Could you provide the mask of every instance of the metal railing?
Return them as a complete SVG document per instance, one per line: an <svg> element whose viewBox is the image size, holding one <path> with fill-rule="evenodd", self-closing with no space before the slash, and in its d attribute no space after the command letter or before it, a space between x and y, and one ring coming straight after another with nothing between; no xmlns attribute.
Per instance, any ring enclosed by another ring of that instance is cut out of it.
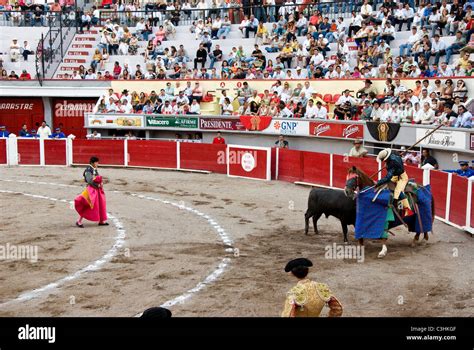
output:
<svg viewBox="0 0 474 350"><path fill-rule="evenodd" d="M315 11L319 11L325 17L329 17L330 20L340 17L347 18L351 16L350 12L360 10L361 4L361 0L345 1L340 0L331 2L316 2L308 4L297 5L259 6L249 6L245 7L238 4L223 8L165 10L157 8L152 4L146 5L144 10L128 11L118 11L103 9L100 12L99 25L105 25L107 20L115 24L126 25L132 27L136 25L141 19L150 20L154 26L160 25L166 20L171 21L175 26L182 25L189 25L200 19L204 19L228 16L232 24L240 24L244 17L253 15L261 22L277 22L281 12L287 18L289 13L302 13L307 17L311 16Z"/></svg>
<svg viewBox="0 0 474 350"><path fill-rule="evenodd" d="M71 21L64 24L64 26L62 21L59 21L59 27L51 26L46 34L42 34L41 38L36 49L35 59L36 71L36 77L41 86L44 79L52 79L56 71L63 59L69 46L72 41L77 30L77 24Z"/></svg>
<svg viewBox="0 0 474 350"><path fill-rule="evenodd" d="M2 10L0 12L0 26L27 27L33 27L37 26L48 27L56 27L68 25L69 22L74 21L77 16L72 8L68 10L64 7L61 12L53 11L47 11L43 10L39 12L35 13L35 11L30 9L22 10L12 10L8 11Z"/></svg>

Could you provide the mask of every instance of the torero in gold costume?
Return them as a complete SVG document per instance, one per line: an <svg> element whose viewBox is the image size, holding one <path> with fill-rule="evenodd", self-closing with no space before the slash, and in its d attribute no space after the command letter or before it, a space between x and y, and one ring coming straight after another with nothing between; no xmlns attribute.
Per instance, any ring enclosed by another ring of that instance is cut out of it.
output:
<svg viewBox="0 0 474 350"><path fill-rule="evenodd" d="M328 317L337 317L343 314L342 306L330 290L326 284L312 281L306 277L308 273L308 268L314 265L310 260L303 258L299 258L290 261L285 268L285 272L290 272L295 277L299 279L298 283L288 292L283 311L281 317L319 317L324 306L327 305L329 309Z"/></svg>

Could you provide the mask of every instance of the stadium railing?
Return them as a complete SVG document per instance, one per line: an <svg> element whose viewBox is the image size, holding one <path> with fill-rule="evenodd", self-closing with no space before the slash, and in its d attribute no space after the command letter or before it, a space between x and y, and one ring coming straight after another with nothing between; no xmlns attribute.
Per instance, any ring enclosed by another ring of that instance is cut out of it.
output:
<svg viewBox="0 0 474 350"><path fill-rule="evenodd" d="M245 16L254 15L256 18L265 22L277 22L280 8L294 9L295 12L300 12L309 17L314 11L319 10L324 17L329 17L329 19L335 19L339 17L348 18L351 16L351 11L360 9L361 5L360 0L351 2L343 1L338 1L319 3L312 3L296 5L288 5L284 4L276 6L242 6L238 4L223 8L194 9L178 10L164 10L148 7L144 10L136 11L118 11L103 9L100 12L99 25L104 25L107 20L121 25L134 26L141 18L153 20L157 23L162 24L165 20L169 20L180 25L190 25L199 19L203 19L228 16L233 24L240 24Z"/></svg>

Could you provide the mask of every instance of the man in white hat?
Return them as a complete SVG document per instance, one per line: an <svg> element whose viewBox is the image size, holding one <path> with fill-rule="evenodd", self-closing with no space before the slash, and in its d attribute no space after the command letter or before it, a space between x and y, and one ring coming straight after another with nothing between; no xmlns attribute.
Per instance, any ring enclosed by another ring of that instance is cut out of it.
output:
<svg viewBox="0 0 474 350"><path fill-rule="evenodd" d="M384 185L391 181L397 184L396 185L393 196L394 201L400 200L404 208L404 212L403 216L409 216L414 215L410 208L409 203L404 193L403 193L407 184L409 179L407 174L405 171L403 161L400 155L393 152L390 148L387 148L381 151L380 151L377 158L381 161L386 163L387 175L381 179L377 182L376 187Z"/></svg>

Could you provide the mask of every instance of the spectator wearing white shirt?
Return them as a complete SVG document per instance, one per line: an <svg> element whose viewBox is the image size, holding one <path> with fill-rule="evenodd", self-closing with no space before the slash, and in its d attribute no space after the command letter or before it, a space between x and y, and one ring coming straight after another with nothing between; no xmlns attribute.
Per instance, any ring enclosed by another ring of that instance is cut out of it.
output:
<svg viewBox="0 0 474 350"><path fill-rule="evenodd" d="M313 99L309 99L304 116L304 118L316 118L317 116L317 109L314 103Z"/></svg>
<svg viewBox="0 0 474 350"><path fill-rule="evenodd" d="M11 42L10 47L10 59L12 62L16 62L19 60L20 54L20 44L19 46L18 41L15 37Z"/></svg>
<svg viewBox="0 0 474 350"><path fill-rule="evenodd" d="M406 49L408 54L406 55L411 56L412 52L412 48L414 44L420 40L420 36L417 27L413 26L412 29L412 33L409 37L406 43L400 45L399 52L399 56L403 56L405 51Z"/></svg>
<svg viewBox="0 0 474 350"><path fill-rule="evenodd" d="M394 96L399 96L401 92L406 92L407 90L406 86L402 85L400 79L395 79L395 83Z"/></svg>
<svg viewBox="0 0 474 350"><path fill-rule="evenodd" d="M446 63L448 62L442 62L438 70L438 75L441 77L452 77L453 75L453 71L451 67Z"/></svg>
<svg viewBox="0 0 474 350"><path fill-rule="evenodd" d="M288 108L283 101L281 101L278 106L279 112L278 116L284 118L292 118L293 116L293 112L290 110Z"/></svg>
<svg viewBox="0 0 474 350"><path fill-rule="evenodd" d="M382 117L383 113L383 109L380 107L380 103L378 101L374 101L373 104L373 108L371 113L371 117L372 121L380 121Z"/></svg>
<svg viewBox="0 0 474 350"><path fill-rule="evenodd" d="M300 13L299 16L298 21L297 21L295 26L297 30L297 36L299 36L306 35L306 34L308 30L308 22L307 18L302 14L304 13Z"/></svg>
<svg viewBox="0 0 474 350"><path fill-rule="evenodd" d="M372 6L369 4L369 0L364 0L364 2L361 8L360 13L365 22L369 22L373 12Z"/></svg>
<svg viewBox="0 0 474 350"><path fill-rule="evenodd" d="M319 119L327 119L328 113L327 108L323 106L321 102L319 100L316 104L316 118Z"/></svg>
<svg viewBox="0 0 474 350"><path fill-rule="evenodd" d="M428 19L429 25L431 28L431 36L434 36L437 29L439 29L439 23L441 18L441 14L440 13L436 7L433 7L432 10L431 14Z"/></svg>
<svg viewBox="0 0 474 350"><path fill-rule="evenodd" d="M193 99L192 104L191 102L190 108L189 110L190 114L201 114L200 107L200 106L196 99Z"/></svg>
<svg viewBox="0 0 474 350"><path fill-rule="evenodd" d="M81 34L84 33L84 27L87 27L88 32L90 30L91 22L92 20L89 12L84 12L82 16L81 17L80 28L80 32Z"/></svg>
<svg viewBox="0 0 474 350"><path fill-rule="evenodd" d="M357 33L360 29L362 24L362 20L363 20L362 16L354 11L352 11L351 16L350 23L349 21L348 37L352 37L352 33L353 34Z"/></svg>
<svg viewBox="0 0 474 350"><path fill-rule="evenodd" d="M337 24L337 28L336 32L331 33L336 41L341 40L342 40L345 38L347 27L344 21L343 17L339 17L338 20Z"/></svg>
<svg viewBox="0 0 474 350"><path fill-rule="evenodd" d="M428 61L431 56L435 56L434 65L438 65L439 63L440 57L445 56L446 54L446 47L447 49L445 42L440 40L440 38L439 34L436 34L432 40L432 44L431 51L426 57Z"/></svg>
<svg viewBox="0 0 474 350"><path fill-rule="evenodd" d="M428 125L433 123L435 119L435 114L433 110L431 108L429 103L424 103L422 108L415 116L415 123L420 124Z"/></svg>
<svg viewBox="0 0 474 350"><path fill-rule="evenodd" d="M421 93L418 97L420 105L421 106L422 106L427 103L430 104L431 104L431 98L429 97L428 90L425 88L423 88Z"/></svg>
<svg viewBox="0 0 474 350"><path fill-rule="evenodd" d="M395 40L395 29L392 25L390 21L386 21L385 26L382 27L381 39L383 40L389 45L392 40Z"/></svg>
<svg viewBox="0 0 474 350"><path fill-rule="evenodd" d="M46 123L46 121L43 121L41 126L38 128L37 133L38 136L43 139L48 138L52 135L51 129L50 128Z"/></svg>
<svg viewBox="0 0 474 350"><path fill-rule="evenodd" d="M101 134L96 131L98 130L94 130L91 134L87 134L86 137L88 139L101 139Z"/></svg>

